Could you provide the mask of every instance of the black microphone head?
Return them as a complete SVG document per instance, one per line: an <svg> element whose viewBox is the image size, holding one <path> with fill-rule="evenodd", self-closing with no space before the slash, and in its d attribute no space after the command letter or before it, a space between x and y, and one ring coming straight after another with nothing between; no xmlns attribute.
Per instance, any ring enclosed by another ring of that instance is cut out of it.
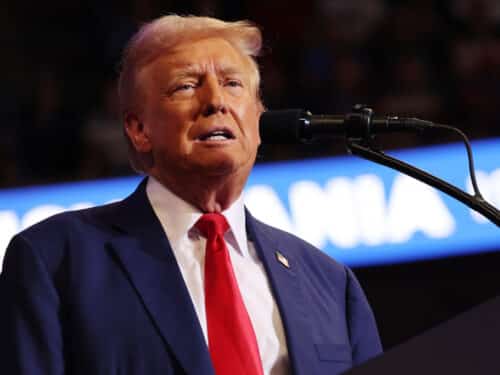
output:
<svg viewBox="0 0 500 375"><path fill-rule="evenodd" d="M270 110L263 113L260 118L260 131L261 139L263 144L293 144L300 143L302 139L302 130L303 124L308 114L305 110L299 109L286 109L284 110Z"/></svg>

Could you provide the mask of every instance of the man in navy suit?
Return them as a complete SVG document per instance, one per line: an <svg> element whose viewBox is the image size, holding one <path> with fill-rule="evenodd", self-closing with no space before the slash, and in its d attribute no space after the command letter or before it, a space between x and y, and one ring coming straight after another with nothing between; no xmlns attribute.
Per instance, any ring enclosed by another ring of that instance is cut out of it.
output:
<svg viewBox="0 0 500 375"><path fill-rule="evenodd" d="M255 159L260 142L258 125L263 106L259 98L259 71L254 59L261 47L261 32L248 22L225 22L210 18L172 16L160 18L142 27L125 50L119 88L125 131L133 167L147 176L134 193L123 201L104 206L56 215L16 235L8 247L0 280L0 372L7 374L214 374L207 329L207 309L203 287L205 239L195 225L203 213L222 213L230 226L224 236L237 283L255 335L263 374L337 374L380 353L381 347L373 314L357 281L351 271L300 239L257 221L244 207L241 194Z"/></svg>

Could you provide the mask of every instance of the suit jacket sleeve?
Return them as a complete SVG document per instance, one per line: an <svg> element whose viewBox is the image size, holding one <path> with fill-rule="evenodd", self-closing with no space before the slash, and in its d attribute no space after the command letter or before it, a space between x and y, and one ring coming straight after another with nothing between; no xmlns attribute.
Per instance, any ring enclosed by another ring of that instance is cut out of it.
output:
<svg viewBox="0 0 500 375"><path fill-rule="evenodd" d="M2 373L11 374L47 374L56 375L64 373L63 349L62 331L60 321L59 297L40 253L33 251L33 247L26 239L18 235L11 242L6 253L3 270L0 276L0 353Z"/></svg>
<svg viewBox="0 0 500 375"><path fill-rule="evenodd" d="M380 354L382 349L374 316L366 297L360 285L352 271L346 266L347 281L346 288L346 314L348 321L349 334L351 345L353 365L361 364L368 359Z"/></svg>

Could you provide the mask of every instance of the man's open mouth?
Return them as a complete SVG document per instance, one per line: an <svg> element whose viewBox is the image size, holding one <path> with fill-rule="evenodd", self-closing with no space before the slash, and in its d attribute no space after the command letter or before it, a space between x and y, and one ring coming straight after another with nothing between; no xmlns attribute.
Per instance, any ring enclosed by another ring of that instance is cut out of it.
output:
<svg viewBox="0 0 500 375"><path fill-rule="evenodd" d="M198 137L197 139L201 141L221 141L235 139L234 135L230 130L226 129L217 129L219 130L214 130L203 134Z"/></svg>

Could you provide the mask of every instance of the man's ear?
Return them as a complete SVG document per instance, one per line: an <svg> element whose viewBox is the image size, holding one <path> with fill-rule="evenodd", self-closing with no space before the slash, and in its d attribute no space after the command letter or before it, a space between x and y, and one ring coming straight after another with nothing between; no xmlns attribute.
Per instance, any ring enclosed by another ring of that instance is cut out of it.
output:
<svg viewBox="0 0 500 375"><path fill-rule="evenodd" d="M124 116L124 129L130 142L133 146L136 151L144 153L150 152L152 147L150 140L149 133L145 126L140 120L138 116L132 113L126 113Z"/></svg>

